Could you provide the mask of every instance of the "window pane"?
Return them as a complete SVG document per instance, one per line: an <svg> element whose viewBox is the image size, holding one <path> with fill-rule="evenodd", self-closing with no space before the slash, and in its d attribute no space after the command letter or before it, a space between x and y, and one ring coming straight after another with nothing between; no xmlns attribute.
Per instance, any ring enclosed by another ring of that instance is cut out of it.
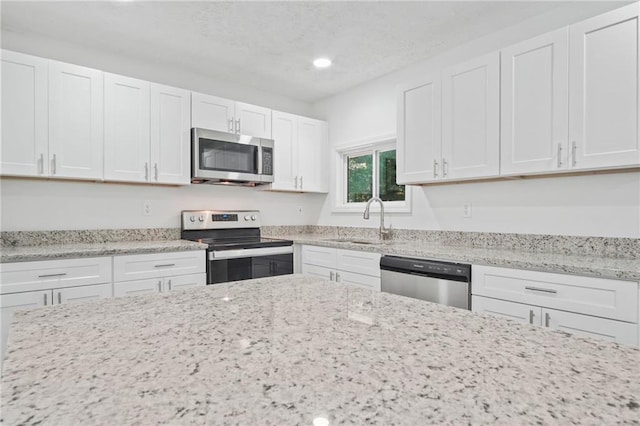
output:
<svg viewBox="0 0 640 426"><path fill-rule="evenodd" d="M405 201L405 186L396 184L396 150L391 150L378 153L379 163L379 197L384 201Z"/></svg>
<svg viewBox="0 0 640 426"><path fill-rule="evenodd" d="M367 155L353 156L347 156L348 171L347 169L347 203L360 202L365 202L372 197L372 185L373 181L372 176L373 159L371 154Z"/></svg>

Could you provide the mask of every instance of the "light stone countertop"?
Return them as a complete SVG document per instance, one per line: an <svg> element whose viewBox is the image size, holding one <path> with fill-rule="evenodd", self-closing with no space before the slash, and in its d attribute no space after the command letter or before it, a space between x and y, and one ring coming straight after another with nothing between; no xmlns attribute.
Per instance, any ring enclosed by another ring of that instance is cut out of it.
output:
<svg viewBox="0 0 640 426"><path fill-rule="evenodd" d="M302 234L293 235L278 235L278 238L291 239L296 243L372 252L390 255L404 256L473 264L559 273L575 274L589 276L636 281L640 281L640 259L635 259L561 254L557 253L541 253L493 248L479 248L428 243L417 241L392 241L381 243L375 240L368 240L360 238L328 238L324 235ZM349 242L351 240L370 242L370 244L365 244Z"/></svg>
<svg viewBox="0 0 640 426"><path fill-rule="evenodd" d="M75 305L61 305L17 313L12 323L2 381L2 421L7 424L211 424L312 425L315 418L326 418L330 425L357 424L411 425L432 424L597 424L637 423L640 416L640 350L590 339L404 297L362 289L298 275L294 275L215 285L176 292L105 300Z"/></svg>
<svg viewBox="0 0 640 426"><path fill-rule="evenodd" d="M50 245L5 247L0 247L0 263L19 262L71 258L109 256L113 255L154 253L197 250L205 250L208 245L186 240L159 240L157 241L126 241L95 243L62 244Z"/></svg>

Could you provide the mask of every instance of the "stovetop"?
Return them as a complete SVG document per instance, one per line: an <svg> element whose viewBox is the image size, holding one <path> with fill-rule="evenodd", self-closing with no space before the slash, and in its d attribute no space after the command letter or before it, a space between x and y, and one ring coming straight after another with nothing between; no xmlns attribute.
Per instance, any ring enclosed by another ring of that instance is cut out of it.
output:
<svg viewBox="0 0 640 426"><path fill-rule="evenodd" d="M288 246L293 244L293 241L280 239L257 237L259 238L229 239L201 238L192 240L209 245L208 249L210 251L246 249L256 248L271 247Z"/></svg>

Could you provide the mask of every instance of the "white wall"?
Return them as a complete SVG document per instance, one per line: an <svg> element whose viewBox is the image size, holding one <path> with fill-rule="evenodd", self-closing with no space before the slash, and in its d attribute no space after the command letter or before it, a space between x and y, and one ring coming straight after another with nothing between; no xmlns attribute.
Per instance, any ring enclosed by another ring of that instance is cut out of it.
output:
<svg viewBox="0 0 640 426"><path fill-rule="evenodd" d="M199 209L256 209L262 212L263 225L303 225L316 223L320 208L326 196L322 194L299 194L266 192L256 188L223 186L219 185L193 185L186 187L179 187L88 182L8 178L4 178L0 180L1 190L1 226L3 231L34 230L54 230L180 227L180 211ZM150 201L152 216L143 216L142 201Z"/></svg>
<svg viewBox="0 0 640 426"><path fill-rule="evenodd" d="M183 209L256 209L262 211L263 223L267 225L291 224L295 225L314 224L323 201L326 195L273 193L254 188L199 185L180 187L133 185L106 183L8 178L2 178L0 182L1 199L0 224L3 231L127 228L180 227L179 213ZM313 109L309 104L257 89L182 71L163 64L143 63L133 58L121 57L87 49L79 45L71 45L33 36L3 31L2 47L8 49L85 66L250 103L301 115L313 116ZM142 216L142 200L151 201L152 216Z"/></svg>
<svg viewBox="0 0 640 426"><path fill-rule="evenodd" d="M397 228L532 233L564 234L588 236L640 237L640 172L616 174L545 178L423 186L413 188L412 214L388 214L388 223ZM443 67L481 55L611 9L611 5L585 2L579 14L560 9L549 15L539 17L480 39L436 57L362 85L317 103L316 108L319 116L329 121L330 140L333 147L355 145L360 141L376 139L396 132L396 86L404 82L420 79L421 75L436 71ZM365 222L360 214L332 213L333 195L326 200L319 218L319 225L377 226L377 217ZM472 218L462 218L463 203L472 203ZM336 184L336 163L331 162L332 189Z"/></svg>

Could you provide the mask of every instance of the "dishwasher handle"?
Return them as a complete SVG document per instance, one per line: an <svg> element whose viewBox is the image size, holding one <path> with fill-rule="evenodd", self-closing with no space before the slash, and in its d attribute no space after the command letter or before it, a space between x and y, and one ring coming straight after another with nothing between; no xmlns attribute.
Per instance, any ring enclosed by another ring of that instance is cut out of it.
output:
<svg viewBox="0 0 640 426"><path fill-rule="evenodd" d="M380 269L401 273L438 278L463 282L470 282L471 278L471 265L449 262L433 260L385 255L381 257L380 264Z"/></svg>

